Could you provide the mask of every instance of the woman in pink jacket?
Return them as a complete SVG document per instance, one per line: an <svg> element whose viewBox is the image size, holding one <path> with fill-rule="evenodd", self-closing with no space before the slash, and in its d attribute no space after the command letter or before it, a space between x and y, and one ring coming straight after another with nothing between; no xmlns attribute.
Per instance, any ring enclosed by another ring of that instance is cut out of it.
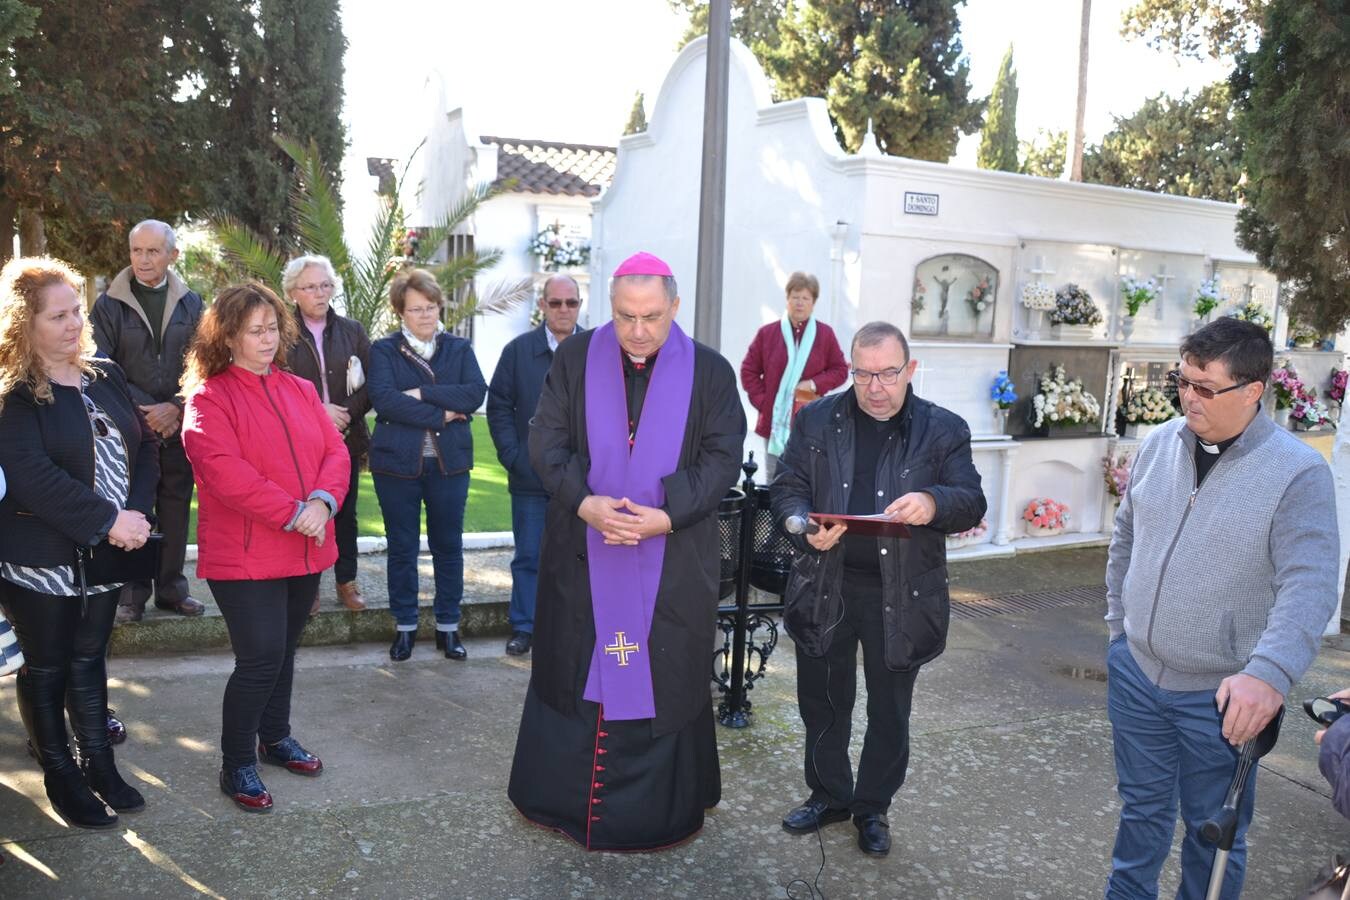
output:
<svg viewBox="0 0 1350 900"><path fill-rule="evenodd" d="M193 468L198 494L198 576L206 579L226 621L236 661L223 701L221 790L248 812L270 812L272 799L256 772L258 758L301 775L318 776L323 764L291 737L290 716L294 655L322 572L334 564L337 552L331 520L340 507L349 482L350 457L311 383L280 369L286 348L295 344L295 320L272 291L255 283L227 288L208 309L200 323L185 366L183 443Z"/></svg>

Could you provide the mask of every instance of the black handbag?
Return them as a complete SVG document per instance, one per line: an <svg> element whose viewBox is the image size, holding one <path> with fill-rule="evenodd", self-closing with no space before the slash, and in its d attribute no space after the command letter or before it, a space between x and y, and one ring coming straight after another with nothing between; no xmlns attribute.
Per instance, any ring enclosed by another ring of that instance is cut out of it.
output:
<svg viewBox="0 0 1350 900"><path fill-rule="evenodd" d="M77 546L75 552L75 572L82 595L87 601L87 591L90 586L154 580L158 576L163 535L159 533L151 533L141 547L129 550L114 546L107 539L94 546Z"/></svg>

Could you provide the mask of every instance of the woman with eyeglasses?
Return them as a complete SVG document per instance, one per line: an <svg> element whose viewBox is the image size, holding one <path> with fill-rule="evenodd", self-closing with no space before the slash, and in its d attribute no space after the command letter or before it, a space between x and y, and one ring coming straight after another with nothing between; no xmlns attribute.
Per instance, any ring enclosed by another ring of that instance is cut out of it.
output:
<svg viewBox="0 0 1350 900"><path fill-rule="evenodd" d="M347 494L334 521L338 554L334 570L337 598L347 610L361 611L367 606L356 581L358 525L356 515L361 468L370 444L365 418L370 406L364 375L369 366L369 340L363 326L355 320L338 314L331 304L340 281L330 259L319 255L303 255L290 261L283 272L282 285L286 297L294 304L297 340L287 353L288 370L314 384L330 420L343 436L352 465ZM321 598L316 590L310 614L317 614Z"/></svg>
<svg viewBox="0 0 1350 900"><path fill-rule="evenodd" d="M57 814L71 826L108 829L118 822L106 807L125 814L145 808L143 796L123 779L116 767L106 719L107 684L105 658L121 584L85 585L84 598L74 567L76 548L104 542L130 551L147 543L158 478L158 439L131 396L122 370L113 362L94 358L95 347L85 315L81 278L66 264L50 257L12 259L0 274L0 465L8 475L8 492L0 502L0 599L27 662L16 679L19 709L42 768L46 794ZM69 749L65 722L67 710L75 733L78 763Z"/></svg>
<svg viewBox="0 0 1350 900"><path fill-rule="evenodd" d="M804 402L824 395L843 384L848 376L848 365L833 329L814 318L814 308L819 296L819 282L814 276L803 272L793 272L786 283L786 310L781 319L764 326L757 332L741 365L740 373L742 386L759 414L755 430L766 441L765 478L771 479L786 442L795 410Z"/></svg>
<svg viewBox="0 0 1350 900"><path fill-rule="evenodd" d="M401 320L400 330L372 343L368 391L377 418L370 451L370 466L387 536L387 581L390 609L397 631L389 656L398 662L411 656L418 625L418 569L422 508L426 510L427 536L433 562L435 587L433 607L437 645L449 659L464 660L468 655L458 635L463 584L462 531L473 453L470 418L483 403L487 388L469 341L447 333L442 322L444 296L432 273L411 267L396 275L389 288L390 304Z"/></svg>
<svg viewBox="0 0 1350 900"><path fill-rule="evenodd" d="M290 717L295 655L320 576L337 558L332 521L340 507L350 479L348 452L312 384L284 370L287 348L295 344L295 319L277 295L259 283L226 287L205 312L185 361L183 443L193 468L199 498L198 575L207 581L228 629L236 664L224 690L219 787L241 810L268 813L274 801L257 773L258 759L301 776L319 776L324 765L292 736Z"/></svg>

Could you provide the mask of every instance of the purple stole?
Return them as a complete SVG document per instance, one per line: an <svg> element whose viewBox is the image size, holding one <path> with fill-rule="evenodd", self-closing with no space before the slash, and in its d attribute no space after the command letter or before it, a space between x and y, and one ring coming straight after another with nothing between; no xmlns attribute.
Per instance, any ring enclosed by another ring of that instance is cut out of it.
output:
<svg viewBox="0 0 1350 900"><path fill-rule="evenodd" d="M596 329L589 343L585 374L586 424L590 458L588 485L593 494L629 499L642 506L661 507L666 497L661 479L677 471L692 395L695 345L676 323L660 349L659 364L653 367L633 445L629 445L628 414L622 352L611 322ZM608 546L597 530L587 527L587 555L596 639L583 698L603 705L605 718L619 720L654 718L655 713L648 639L663 566L667 536L659 535L639 542L636 546Z"/></svg>

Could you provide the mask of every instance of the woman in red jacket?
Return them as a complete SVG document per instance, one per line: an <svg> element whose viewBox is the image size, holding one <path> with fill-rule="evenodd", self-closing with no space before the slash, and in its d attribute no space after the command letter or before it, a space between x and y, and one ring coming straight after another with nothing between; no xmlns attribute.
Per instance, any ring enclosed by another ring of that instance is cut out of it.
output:
<svg viewBox="0 0 1350 900"><path fill-rule="evenodd" d="M798 390L807 395L822 396L845 382L848 376L848 365L833 330L815 319L813 312L819 295L819 281L809 273L793 272L786 284L787 309L781 320L763 326L756 334L742 363L740 372L742 385L759 415L755 432L766 439L765 478L772 478L776 464L786 442Z"/></svg>
<svg viewBox="0 0 1350 900"><path fill-rule="evenodd" d="M198 492L198 576L206 579L226 621L236 660L223 703L221 790L247 811L268 812L273 801L256 772L257 758L302 775L319 775L323 764L289 735L294 655L322 572L334 564L337 552L331 520L340 507L349 482L350 457L311 383L282 370L285 348L295 344L295 322L278 297L260 283L228 287L207 310L200 324L185 366L183 443L193 468Z"/></svg>

